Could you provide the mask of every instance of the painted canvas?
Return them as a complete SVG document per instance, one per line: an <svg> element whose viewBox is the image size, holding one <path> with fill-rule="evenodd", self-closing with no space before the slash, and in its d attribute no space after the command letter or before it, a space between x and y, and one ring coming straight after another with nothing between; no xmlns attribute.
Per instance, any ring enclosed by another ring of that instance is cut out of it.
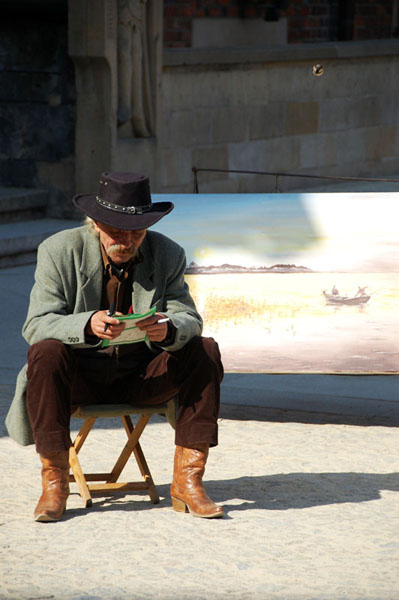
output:
<svg viewBox="0 0 399 600"><path fill-rule="evenodd" d="M219 343L226 372L300 373L398 373L399 366L399 193L346 193L310 194L214 194L154 195L154 200L172 200L175 205L174 212L154 228L173 238L185 248L187 255L186 281L204 319L204 335L214 337Z"/></svg>

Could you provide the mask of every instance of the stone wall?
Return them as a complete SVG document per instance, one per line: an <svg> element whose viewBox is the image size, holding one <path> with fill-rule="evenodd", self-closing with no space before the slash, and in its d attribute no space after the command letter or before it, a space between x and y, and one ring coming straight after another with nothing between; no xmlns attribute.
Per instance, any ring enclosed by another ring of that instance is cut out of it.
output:
<svg viewBox="0 0 399 600"><path fill-rule="evenodd" d="M192 167L271 171L308 174L352 176L382 176L399 172L399 42L385 41L294 46L264 50L170 50L165 53L162 83L162 129L159 141L162 174L161 192L190 192L193 187ZM212 173L199 176L200 192L241 192L274 191L275 178L262 176ZM295 178L280 178L279 187L281 191L321 182ZM314 62L321 62L325 70L323 77L316 77L311 73Z"/></svg>
<svg viewBox="0 0 399 600"><path fill-rule="evenodd" d="M57 216L63 215L63 198L70 197L74 184L74 158L75 94L73 66L68 56L67 39L67 4L56 1L53 6L40 4L19 6L15 3L5 3L0 22L0 180L2 186L31 187L43 187L49 189L50 213Z"/></svg>

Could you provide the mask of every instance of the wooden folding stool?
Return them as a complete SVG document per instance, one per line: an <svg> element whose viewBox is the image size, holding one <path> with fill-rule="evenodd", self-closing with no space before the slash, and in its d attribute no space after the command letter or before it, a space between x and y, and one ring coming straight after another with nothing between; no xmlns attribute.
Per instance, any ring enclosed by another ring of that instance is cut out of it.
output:
<svg viewBox="0 0 399 600"><path fill-rule="evenodd" d="M97 495L107 495L125 491L146 491L154 505L159 502L159 496L139 441L140 437L152 415L157 414L165 416L170 425L175 429L177 398L164 404L155 406L133 406L128 404L108 405L90 405L79 407L72 416L85 419L81 428L70 450L69 459L71 471L70 481L77 484L81 497L86 508L92 506L92 492ZM78 455L96 420L105 417L121 417L128 439L111 471L106 473L84 473L79 460ZM133 453L144 481L128 482L120 482L119 478L125 466ZM134 427L130 416L134 414L140 415ZM91 482L104 482L102 483L89 483Z"/></svg>

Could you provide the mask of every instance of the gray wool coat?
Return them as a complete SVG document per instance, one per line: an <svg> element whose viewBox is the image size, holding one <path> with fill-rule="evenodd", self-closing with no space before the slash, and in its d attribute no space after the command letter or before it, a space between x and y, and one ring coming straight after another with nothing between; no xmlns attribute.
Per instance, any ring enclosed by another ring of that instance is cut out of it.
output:
<svg viewBox="0 0 399 600"><path fill-rule="evenodd" d="M90 347L85 341L84 329L91 316L100 306L102 289L103 265L98 239L87 227L83 226L54 234L39 245L35 281L31 293L28 314L21 333L30 345L45 339L54 339L69 345L74 349ZM142 313L155 306L157 311L168 314L177 331L174 344L163 349L170 351L179 350L193 337L202 333L202 320L196 309L184 279L186 260L184 250L176 243L158 232L148 231L140 249L144 260L136 266L132 291L132 304L134 313ZM27 381L25 364L17 378L15 394L6 419L6 425L9 435L21 445L34 444L33 437L27 413L25 397Z"/></svg>

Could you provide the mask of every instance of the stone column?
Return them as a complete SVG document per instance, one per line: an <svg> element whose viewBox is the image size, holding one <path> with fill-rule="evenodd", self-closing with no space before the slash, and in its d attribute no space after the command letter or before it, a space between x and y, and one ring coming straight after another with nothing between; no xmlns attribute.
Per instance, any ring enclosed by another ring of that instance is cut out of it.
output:
<svg viewBox="0 0 399 600"><path fill-rule="evenodd" d="M116 0L118 11L118 125L116 147L112 165L117 170L128 170L146 173L150 176L152 191L159 191L161 167L159 137L159 121L160 115L163 36L163 0Z"/></svg>
<svg viewBox="0 0 399 600"><path fill-rule="evenodd" d="M74 61L77 97L76 103L75 156L75 188L78 193L97 191L99 174L103 171L110 170L115 149L117 123L116 119L117 109L117 0L69 0L68 8L69 16L69 53Z"/></svg>

